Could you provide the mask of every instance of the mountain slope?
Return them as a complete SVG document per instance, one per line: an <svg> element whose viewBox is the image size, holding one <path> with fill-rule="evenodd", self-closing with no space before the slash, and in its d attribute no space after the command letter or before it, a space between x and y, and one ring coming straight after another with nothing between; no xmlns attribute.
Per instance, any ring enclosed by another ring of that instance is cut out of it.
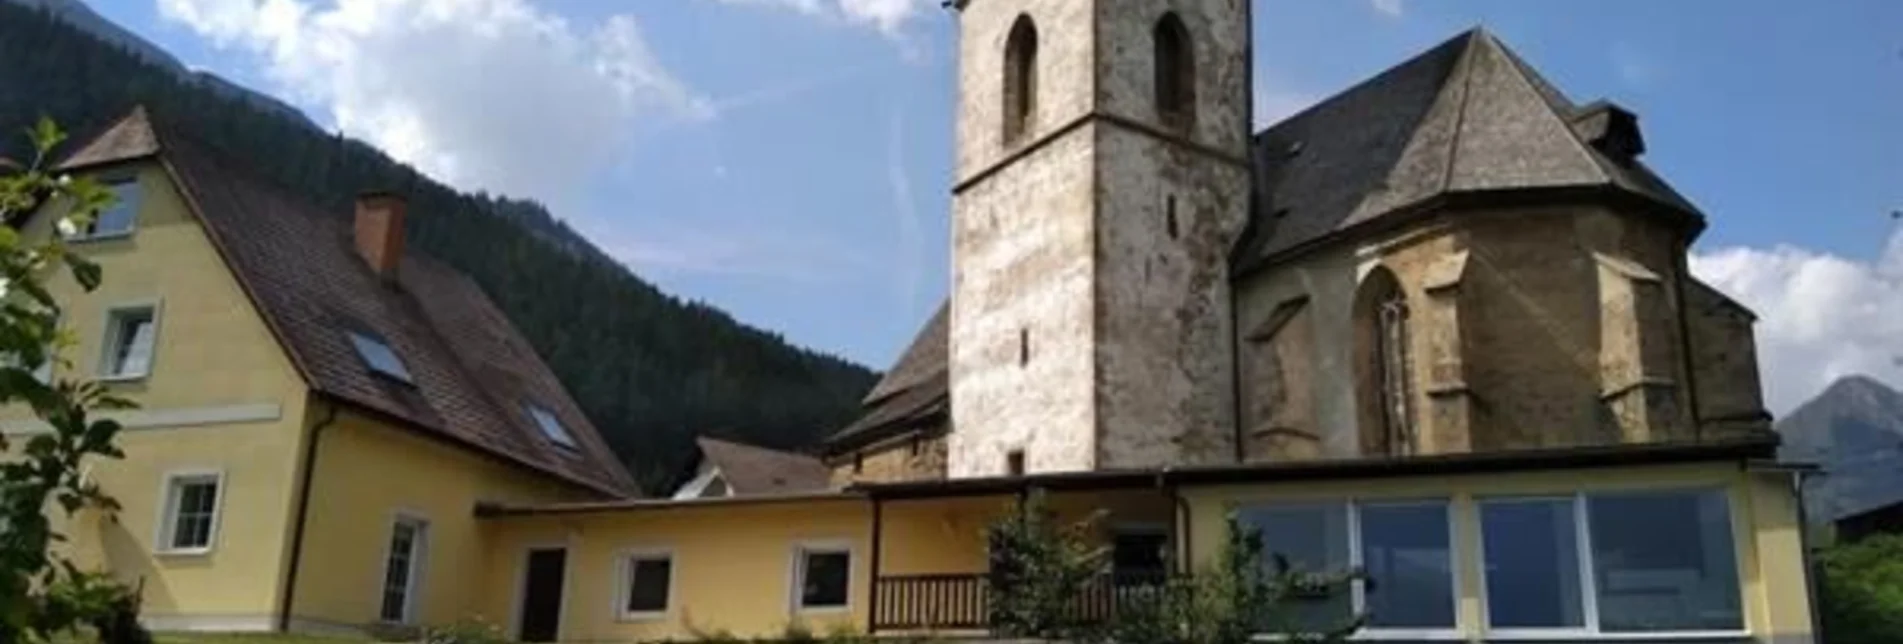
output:
<svg viewBox="0 0 1903 644"><path fill-rule="evenodd" d="M669 296L617 264L534 202L456 192L359 141L325 134L302 120L181 76L118 43L104 41L47 12L0 0L0 109L0 156L21 156L25 140L13 135L44 113L81 136L101 128L137 104L219 152L246 161L258 176L343 218L358 193L371 189L393 189L409 195L411 213L406 231L412 245L468 274L486 291L548 363L647 490L665 490L693 464L693 434L717 428L723 438L780 449L804 449L851 419L875 376L867 369L843 360L788 345L779 335L742 324L714 307Z"/></svg>
<svg viewBox="0 0 1903 644"><path fill-rule="evenodd" d="M1826 475L1810 482L1807 499L1812 519L1826 520L1903 500L1903 395L1868 376L1848 376L1835 382L1818 395L1778 421L1775 427L1784 438L1781 456L1790 460L1817 463L1823 467Z"/></svg>

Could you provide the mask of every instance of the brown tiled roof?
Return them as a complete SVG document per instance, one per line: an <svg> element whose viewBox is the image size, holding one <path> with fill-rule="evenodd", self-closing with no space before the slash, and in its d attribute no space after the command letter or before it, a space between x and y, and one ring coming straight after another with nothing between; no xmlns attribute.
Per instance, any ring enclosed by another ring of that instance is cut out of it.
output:
<svg viewBox="0 0 1903 644"><path fill-rule="evenodd" d="M1609 104L1576 105L1487 31L1475 28L1258 133L1254 140L1257 240L1239 259L1246 267L1364 223L1408 214L1412 207L1441 197L1537 190L1597 191L1641 200L1682 217L1688 226L1703 226L1699 211L1635 158L1618 158L1590 140L1605 133ZM1635 150L1643 148L1633 127Z"/></svg>
<svg viewBox="0 0 1903 644"><path fill-rule="evenodd" d="M706 464L717 468L735 496L777 495L825 490L830 487L830 471L822 462L811 456L703 437L696 440Z"/></svg>
<svg viewBox="0 0 1903 644"><path fill-rule="evenodd" d="M159 126L138 110L59 165L63 170L157 155L172 174L207 234L309 385L321 395L396 420L416 430L617 497L637 494L629 475L558 380L478 286L458 270L415 252L405 253L393 281L376 275L354 250L349 213L324 213L287 196L187 138ZM374 374L355 351L347 333L367 331L385 340L402 360L413 385ZM523 405L532 402L554 413L579 445L571 450L546 439Z"/></svg>

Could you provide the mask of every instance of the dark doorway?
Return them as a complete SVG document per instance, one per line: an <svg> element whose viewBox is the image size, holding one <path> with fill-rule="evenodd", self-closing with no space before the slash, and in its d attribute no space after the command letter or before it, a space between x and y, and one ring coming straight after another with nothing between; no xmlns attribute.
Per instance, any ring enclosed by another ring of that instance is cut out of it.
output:
<svg viewBox="0 0 1903 644"><path fill-rule="evenodd" d="M519 622L519 640L525 642L554 642L558 639L565 577L566 548L545 548L529 550L522 582Z"/></svg>

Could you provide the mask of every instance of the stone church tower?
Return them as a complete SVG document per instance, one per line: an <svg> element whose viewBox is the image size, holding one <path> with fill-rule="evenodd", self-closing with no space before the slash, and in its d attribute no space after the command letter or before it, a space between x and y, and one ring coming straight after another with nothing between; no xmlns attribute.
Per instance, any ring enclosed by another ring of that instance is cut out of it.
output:
<svg viewBox="0 0 1903 644"><path fill-rule="evenodd" d="M1229 248L1250 215L1250 26L1248 0L962 0L954 3L961 29L956 169L952 212L953 279L948 326L950 415L954 422L947 444L947 474L952 477L1230 462L1236 459Z"/></svg>

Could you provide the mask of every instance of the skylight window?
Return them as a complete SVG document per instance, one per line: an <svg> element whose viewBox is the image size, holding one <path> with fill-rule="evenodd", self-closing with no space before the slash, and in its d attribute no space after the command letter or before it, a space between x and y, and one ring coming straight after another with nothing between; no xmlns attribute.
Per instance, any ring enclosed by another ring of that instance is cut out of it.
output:
<svg viewBox="0 0 1903 644"><path fill-rule="evenodd" d="M533 403L525 404L527 412L547 439L559 445L568 448L574 448L578 446L575 440L556 416L549 410Z"/></svg>
<svg viewBox="0 0 1903 644"><path fill-rule="evenodd" d="M412 377L401 360L387 343L380 338L356 332L349 332L349 336L358 354L373 372L405 383L413 383Z"/></svg>

